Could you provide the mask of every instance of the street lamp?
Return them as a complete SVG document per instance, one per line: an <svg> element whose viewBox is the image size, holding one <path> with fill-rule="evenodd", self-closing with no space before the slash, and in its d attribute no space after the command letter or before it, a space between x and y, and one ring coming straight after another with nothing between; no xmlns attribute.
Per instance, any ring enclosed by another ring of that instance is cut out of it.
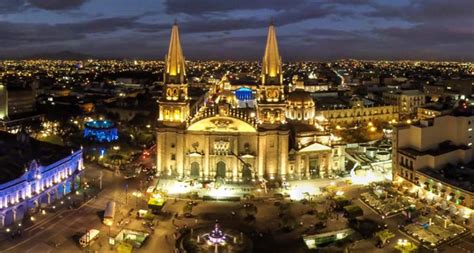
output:
<svg viewBox="0 0 474 253"><path fill-rule="evenodd" d="M139 199L142 195L142 193L138 191L136 191L131 194L136 197L135 200L136 200L135 203L135 207L137 207L138 197Z"/></svg>

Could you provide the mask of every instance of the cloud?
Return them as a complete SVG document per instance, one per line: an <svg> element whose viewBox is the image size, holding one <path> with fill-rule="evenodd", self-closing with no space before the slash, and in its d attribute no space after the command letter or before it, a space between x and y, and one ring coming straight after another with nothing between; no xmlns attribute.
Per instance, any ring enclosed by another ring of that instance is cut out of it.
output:
<svg viewBox="0 0 474 253"><path fill-rule="evenodd" d="M71 40L75 40L82 39L92 34L105 34L120 30L132 29L137 25L136 20L140 17L135 16L131 17L102 18L83 22L75 23L45 24L23 23L14 23L6 21L0 21L0 34L2 34L0 41L0 45L6 47L14 47L22 44L37 43L65 42Z"/></svg>
<svg viewBox="0 0 474 253"><path fill-rule="evenodd" d="M181 31L188 34L201 33L226 32L230 32L238 30L267 28L272 17L277 26L282 26L300 22L310 19L317 19L326 17L334 13L335 7L329 6L322 6L310 4L302 4L298 8L278 12L273 15L260 17L248 16L236 18L231 16L218 17L198 16L193 16L183 21L177 21ZM154 24L146 23L136 23L136 29L142 32L154 32L166 30L170 29L170 23L164 23Z"/></svg>
<svg viewBox="0 0 474 253"><path fill-rule="evenodd" d="M81 6L90 0L0 0L0 14L6 14L19 13L32 8L37 9L41 9L50 11L69 10L77 8Z"/></svg>
<svg viewBox="0 0 474 253"><path fill-rule="evenodd" d="M47 10L67 10L76 8L81 6L86 2L89 0L28 0L28 3L32 6L36 8Z"/></svg>
<svg viewBox="0 0 474 253"><path fill-rule="evenodd" d="M470 29L464 29L460 27L455 28L444 26L435 26L422 24L413 27L407 28L392 27L388 28L380 29L376 29L375 32L380 35L386 38L396 39L401 42L413 44L422 44L427 47L437 44L445 44L469 42L474 42L474 30Z"/></svg>
<svg viewBox="0 0 474 253"><path fill-rule="evenodd" d="M474 0L458 0L454 3L443 0L408 0L401 2L382 0L277 0L273 1L255 0L199 0L165 0L163 7L151 13L131 16L120 16L113 5L108 11L97 9L103 16L86 16L84 8L80 8L87 0L0 0L0 14L17 13L14 20L21 20L22 15L31 15L29 10L40 9L63 14L62 10L68 10L59 23L55 20L42 21L45 12L39 12L41 17L34 23L11 21L8 16L0 22L0 49L12 55L22 50L71 50L100 56L161 58L165 51L173 17L177 15L185 54L191 59L260 59L263 53L267 26L272 16L277 26L280 48L284 60L310 60L344 58L385 59L421 58L426 59L474 59L474 14ZM123 1L133 13L141 12L135 2ZM87 7L95 7L95 1L90 1ZM71 14L76 7L80 17Z"/></svg>
<svg viewBox="0 0 474 253"><path fill-rule="evenodd" d="M474 18L473 12L474 8L474 1L470 0L458 0L454 1L438 0L411 0L405 5L387 5L374 2L369 5L374 9L367 12L367 16L378 17L389 19L397 18L400 19L417 22L446 22L452 20L468 20L472 21Z"/></svg>
<svg viewBox="0 0 474 253"><path fill-rule="evenodd" d="M230 0L201 0L197 1L191 0L166 0L164 3L168 14L182 13L192 15L199 15L216 12L223 12L239 10L254 10L258 9L281 10L291 8L307 2L306 0L274 0L270 2L265 0L240 0L236 1Z"/></svg>
<svg viewBox="0 0 474 253"><path fill-rule="evenodd" d="M27 6L26 2L21 0L1 0L0 3L0 14L16 13L17 12L23 11Z"/></svg>

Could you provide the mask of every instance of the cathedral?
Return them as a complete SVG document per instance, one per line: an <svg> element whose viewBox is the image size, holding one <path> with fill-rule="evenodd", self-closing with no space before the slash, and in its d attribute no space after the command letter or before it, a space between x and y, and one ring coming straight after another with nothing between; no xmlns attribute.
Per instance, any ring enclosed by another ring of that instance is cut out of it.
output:
<svg viewBox="0 0 474 253"><path fill-rule="evenodd" d="M186 64L180 41L178 27L175 23L172 28L168 52L165 59L163 94L159 101L159 111L157 133L157 170L159 175L180 178L192 178L204 180L213 180L219 178L234 182L247 182L255 180L286 180L308 178L321 178L328 177L344 170L344 146L336 144L332 135L323 132L315 123L315 103L309 93L300 87L290 93L283 81L282 59L279 52L275 28L273 24L269 26L265 50L262 62L260 81L257 85L226 85L224 81L216 84L198 100L191 100L188 94L188 86L186 72Z"/></svg>

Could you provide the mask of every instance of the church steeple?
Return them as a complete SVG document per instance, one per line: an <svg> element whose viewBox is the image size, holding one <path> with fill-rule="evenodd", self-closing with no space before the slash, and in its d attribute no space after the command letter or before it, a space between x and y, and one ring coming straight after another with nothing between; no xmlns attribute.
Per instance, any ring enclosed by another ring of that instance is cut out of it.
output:
<svg viewBox="0 0 474 253"><path fill-rule="evenodd" d="M165 57L164 82L164 86L163 95L159 103L159 120L165 123L165 124L170 123L172 124L185 122L189 115L189 108L188 87L185 66L185 61L181 47L177 23L175 22L172 28L168 52Z"/></svg>
<svg viewBox="0 0 474 253"><path fill-rule="evenodd" d="M167 83L180 84L186 83L185 59L183 54L179 36L178 26L175 21L173 25L171 35L168 52L165 57L165 61L166 67L164 74L164 83L167 84Z"/></svg>
<svg viewBox="0 0 474 253"><path fill-rule="evenodd" d="M282 84L282 63L281 58L279 52L277 40L276 35L275 27L272 21L269 27L266 45L265 52L262 63L262 74L261 76L263 85L268 84L275 85Z"/></svg>
<svg viewBox="0 0 474 253"><path fill-rule="evenodd" d="M269 27L265 52L262 63L261 84L258 89L257 112L258 110L257 118L261 124L268 128L273 128L285 123L286 122L285 113L286 108L283 82L282 67L282 63L278 48L278 45L276 37L275 27L272 22Z"/></svg>

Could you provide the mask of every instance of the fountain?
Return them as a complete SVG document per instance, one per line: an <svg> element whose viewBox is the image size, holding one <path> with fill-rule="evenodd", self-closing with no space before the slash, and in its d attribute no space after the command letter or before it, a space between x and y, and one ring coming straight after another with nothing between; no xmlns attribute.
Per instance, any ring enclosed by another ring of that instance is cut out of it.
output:
<svg viewBox="0 0 474 253"><path fill-rule="evenodd" d="M209 234L205 235L207 242L209 245L213 245L217 247L219 245L225 245L226 241L226 236L223 231L219 228L219 223L216 221L214 228Z"/></svg>
<svg viewBox="0 0 474 253"><path fill-rule="evenodd" d="M251 240L238 231L230 229L222 229L219 222L217 220L209 232L209 227L194 228L192 232L182 236L179 240L179 247L187 252L195 252L218 253L251 252L252 244Z"/></svg>

